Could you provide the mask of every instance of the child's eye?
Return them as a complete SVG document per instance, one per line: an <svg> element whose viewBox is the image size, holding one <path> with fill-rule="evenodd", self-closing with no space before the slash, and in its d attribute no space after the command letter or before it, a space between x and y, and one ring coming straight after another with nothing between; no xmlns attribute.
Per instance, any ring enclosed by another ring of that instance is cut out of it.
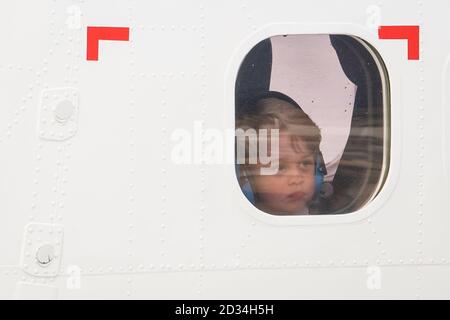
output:
<svg viewBox="0 0 450 320"><path fill-rule="evenodd" d="M301 168L305 168L305 169L309 168L313 165L313 161L309 160L304 160L306 161L301 161L299 164Z"/></svg>

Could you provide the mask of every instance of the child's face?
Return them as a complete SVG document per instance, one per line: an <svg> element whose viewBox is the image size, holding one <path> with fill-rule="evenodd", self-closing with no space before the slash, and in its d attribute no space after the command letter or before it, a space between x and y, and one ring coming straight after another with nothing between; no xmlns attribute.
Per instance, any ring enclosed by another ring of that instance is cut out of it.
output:
<svg viewBox="0 0 450 320"><path fill-rule="evenodd" d="M259 169L262 165L256 165L257 169L249 179L253 189L257 196L257 206L264 211L273 214L296 214L301 213L312 199L314 195L315 187L315 162L314 155L310 152L303 140L295 141L298 148L294 149L290 135L286 133L280 132L279 139L279 169L277 174L273 175L261 175Z"/></svg>

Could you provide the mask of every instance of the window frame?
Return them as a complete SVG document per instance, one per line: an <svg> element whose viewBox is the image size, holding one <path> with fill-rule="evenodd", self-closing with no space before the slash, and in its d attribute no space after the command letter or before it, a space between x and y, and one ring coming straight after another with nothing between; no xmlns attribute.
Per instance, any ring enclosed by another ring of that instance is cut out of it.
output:
<svg viewBox="0 0 450 320"><path fill-rule="evenodd" d="M382 48L381 43L369 30L353 24L304 24L287 23L269 25L255 32L242 42L231 59L227 73L225 90L226 112L225 118L235 129L235 84L241 63L253 47L263 40L276 36L285 35L318 35L322 34L333 35L347 35L359 40L374 57L382 79L383 97L384 136L386 137L383 142L383 160L382 173L378 181L377 188L361 208L353 212L344 214L276 216L262 211L255 207L244 195L238 182L234 165L234 158L232 161L233 165L228 172L227 180L232 179L231 201L237 204L238 208L257 219L268 224L283 226L306 225L325 225L357 222L368 218L383 207L394 190L398 179L401 144L401 109L397 108L393 110L390 106L394 103L401 105L401 88L398 95L393 95L391 89L393 84L398 90L398 79L393 79L389 76L390 72L398 71L401 67L396 67L397 59L390 54L386 48Z"/></svg>

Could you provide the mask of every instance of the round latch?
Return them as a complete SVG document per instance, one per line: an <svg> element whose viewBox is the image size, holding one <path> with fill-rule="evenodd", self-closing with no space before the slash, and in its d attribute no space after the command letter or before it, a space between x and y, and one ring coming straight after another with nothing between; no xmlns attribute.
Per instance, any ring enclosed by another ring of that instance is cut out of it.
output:
<svg viewBox="0 0 450 320"><path fill-rule="evenodd" d="M72 102L68 100L63 100L58 103L55 108L54 111L55 120L60 123L63 124L67 122L72 116L74 113L75 108Z"/></svg>
<svg viewBox="0 0 450 320"><path fill-rule="evenodd" d="M48 244L41 246L37 251L36 256L36 260L38 264L42 267L45 267L49 265L54 261L55 257L55 250L53 246L49 244Z"/></svg>

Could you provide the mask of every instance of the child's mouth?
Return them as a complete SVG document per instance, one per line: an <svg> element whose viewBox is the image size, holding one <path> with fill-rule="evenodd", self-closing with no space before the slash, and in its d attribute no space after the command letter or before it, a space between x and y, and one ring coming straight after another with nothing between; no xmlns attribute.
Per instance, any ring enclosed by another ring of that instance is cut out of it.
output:
<svg viewBox="0 0 450 320"><path fill-rule="evenodd" d="M300 191L296 192L295 192L288 195L287 199L290 201L297 201L303 199L305 197L305 193Z"/></svg>

